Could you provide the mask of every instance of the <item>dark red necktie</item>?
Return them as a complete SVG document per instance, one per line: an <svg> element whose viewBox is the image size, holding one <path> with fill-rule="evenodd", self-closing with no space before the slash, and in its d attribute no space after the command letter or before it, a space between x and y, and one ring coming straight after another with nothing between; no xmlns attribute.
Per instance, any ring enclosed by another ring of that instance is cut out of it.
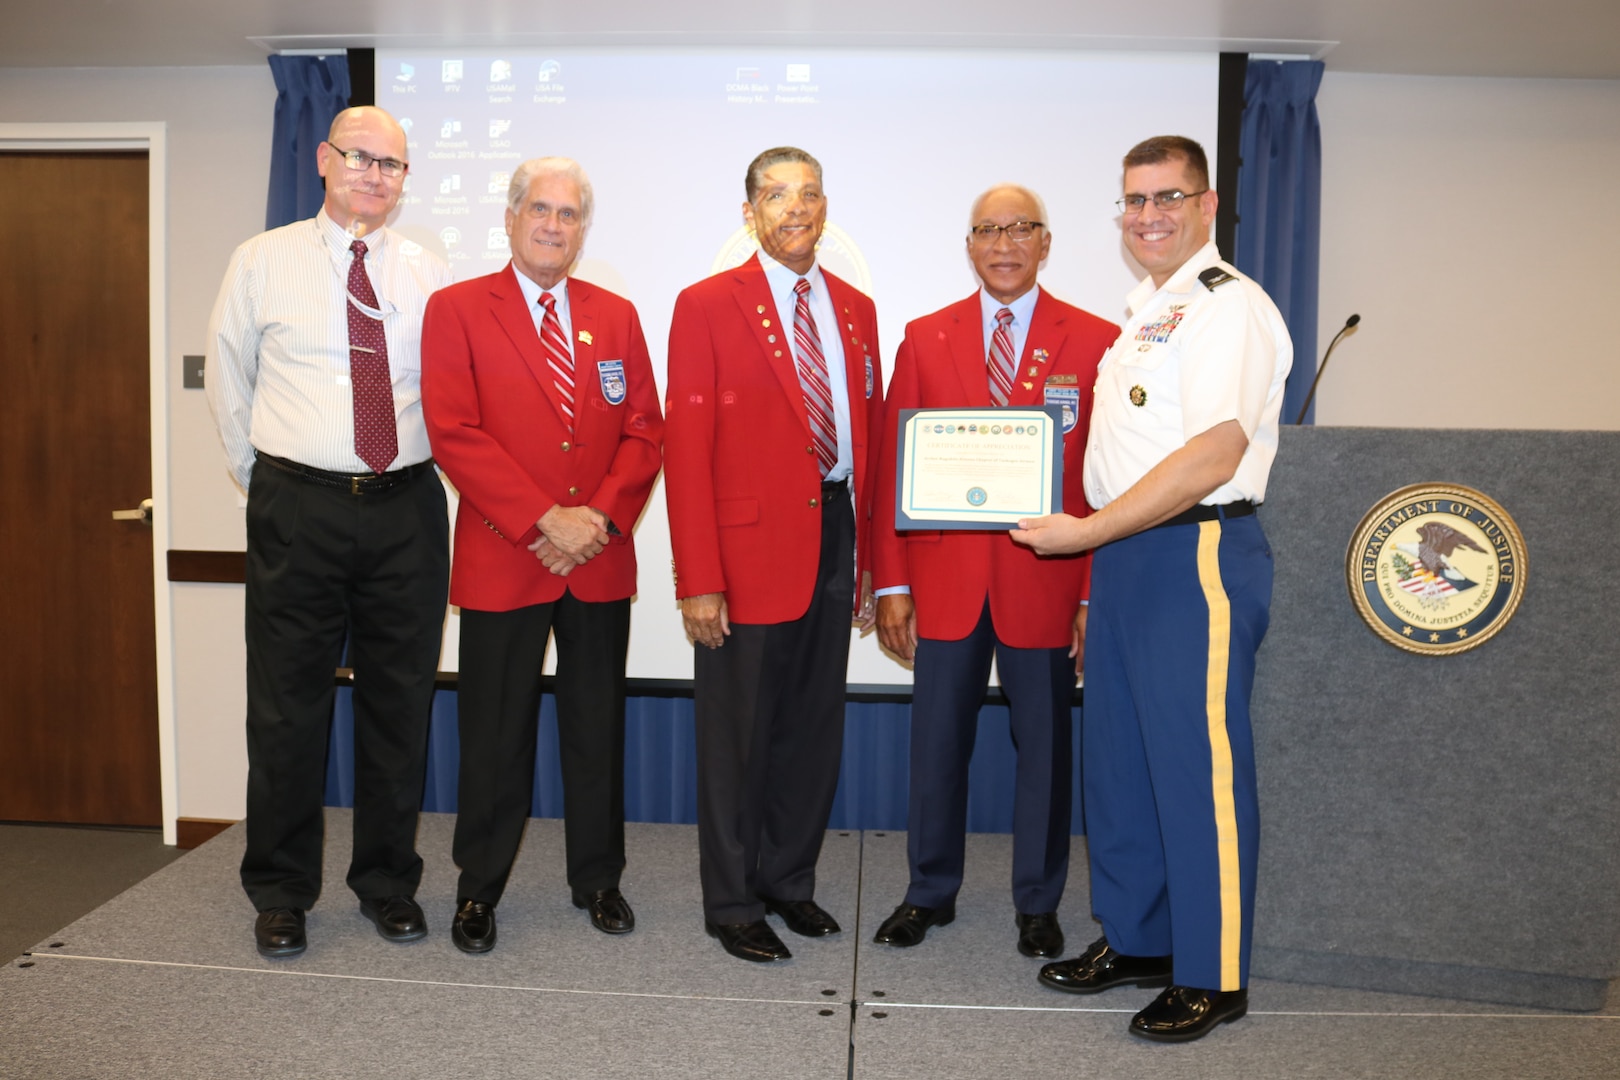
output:
<svg viewBox="0 0 1620 1080"><path fill-rule="evenodd" d="M354 448L361 460L376 473L384 473L398 455L397 430L384 324L359 306L379 310L378 302L364 265L367 245L356 239L350 246L353 256L349 270L347 312L354 425Z"/></svg>

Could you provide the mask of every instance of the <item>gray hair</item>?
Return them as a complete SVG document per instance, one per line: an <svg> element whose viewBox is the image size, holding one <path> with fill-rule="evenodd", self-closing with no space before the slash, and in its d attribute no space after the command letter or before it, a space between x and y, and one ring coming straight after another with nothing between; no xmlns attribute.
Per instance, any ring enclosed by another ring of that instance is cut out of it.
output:
<svg viewBox="0 0 1620 1080"><path fill-rule="evenodd" d="M822 184L822 168L819 162L807 152L796 147L782 146L763 151L749 164L745 179L746 201L752 204L764 182L764 173L773 166L785 163L800 163L809 166L814 173L818 185Z"/></svg>
<svg viewBox="0 0 1620 1080"><path fill-rule="evenodd" d="M521 212L528 188L536 177L551 175L562 175L573 181L579 190L582 231L588 231L593 218L594 206L594 196L592 187L587 175L578 162L570 158L557 156L548 156L525 161L513 172L508 189L508 208L514 213Z"/></svg>
<svg viewBox="0 0 1620 1080"><path fill-rule="evenodd" d="M978 210L988 196L999 191L1010 190L1029 198L1036 206L1038 217L1043 226L1050 233L1050 222L1044 200L1035 192L1018 184L1008 183L999 183L988 188L975 199L970 209L969 229L978 223Z"/></svg>

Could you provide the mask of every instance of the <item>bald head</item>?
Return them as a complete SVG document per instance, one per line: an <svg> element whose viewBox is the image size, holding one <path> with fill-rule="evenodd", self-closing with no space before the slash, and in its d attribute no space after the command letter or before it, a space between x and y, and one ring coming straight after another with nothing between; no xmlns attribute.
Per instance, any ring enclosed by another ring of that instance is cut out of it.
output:
<svg viewBox="0 0 1620 1080"><path fill-rule="evenodd" d="M1047 219L1044 201L1033 191L1020 185L1006 183L993 186L978 197L973 204L970 213L970 227L980 222L982 210L986 202L997 196L1012 196L1023 200L1033 207L1034 219L1044 223Z"/></svg>
<svg viewBox="0 0 1620 1080"><path fill-rule="evenodd" d="M373 124L390 129L396 134L403 148L405 140L404 130L388 112L376 106L357 106L341 110L334 119L329 129L327 141L342 141L345 130L356 130L368 124ZM406 160L402 153L399 160Z"/></svg>

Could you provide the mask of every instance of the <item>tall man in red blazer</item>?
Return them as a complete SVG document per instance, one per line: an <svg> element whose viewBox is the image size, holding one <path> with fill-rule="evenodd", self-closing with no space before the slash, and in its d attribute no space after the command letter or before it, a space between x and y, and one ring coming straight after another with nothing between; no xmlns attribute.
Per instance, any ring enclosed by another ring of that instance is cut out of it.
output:
<svg viewBox="0 0 1620 1080"><path fill-rule="evenodd" d="M461 870L451 938L466 952L484 952L496 943L494 908L502 895L531 805L543 657L553 632L558 646L556 690L565 809L567 879L576 906L588 909L595 927L612 934L633 930L634 914L619 889L624 856L623 775L625 668L636 567L632 533L659 470L663 422L638 313L626 299L566 275L580 252L593 212L593 189L580 165L564 157L526 161L512 176L505 222L513 259L503 271L443 289L426 310L423 350L423 397L430 438L439 465L460 493L449 598L461 608L459 711L461 765L454 857Z"/></svg>
<svg viewBox="0 0 1620 1080"><path fill-rule="evenodd" d="M1017 758L1012 885L1019 950L1027 956L1057 956L1064 944L1056 913L1067 877L1071 802L1071 702L1084 634L1090 556L1041 559L1000 530L898 532L894 529L897 411L908 408L1061 405L1064 417L1063 506L1070 514L1086 514L1082 469L1093 386L1100 357L1119 334L1117 326L1055 299L1037 286L1037 275L1052 243L1042 202L1032 191L1006 184L986 191L973 205L966 249L983 286L975 295L910 323L896 359L876 493L879 528L874 529L874 571L880 639L889 650L915 663L908 814L909 887L904 900L875 933L877 943L913 947L931 927L951 923L963 877L968 767L993 653L1009 708Z"/></svg>
<svg viewBox="0 0 1620 1080"><path fill-rule="evenodd" d="M732 955L751 961L783 960L791 954L765 920L766 911L780 915L789 930L811 937L839 932L838 922L814 902L815 870L840 769L851 611L870 612L856 596L873 497L869 471L881 433L883 393L875 312L871 299L818 267L815 250L827 216L821 166L804 150L786 147L764 151L747 168L743 217L758 236L760 255L683 290L673 312L668 363L666 483L677 592L687 632L694 641L700 867L706 928Z"/></svg>

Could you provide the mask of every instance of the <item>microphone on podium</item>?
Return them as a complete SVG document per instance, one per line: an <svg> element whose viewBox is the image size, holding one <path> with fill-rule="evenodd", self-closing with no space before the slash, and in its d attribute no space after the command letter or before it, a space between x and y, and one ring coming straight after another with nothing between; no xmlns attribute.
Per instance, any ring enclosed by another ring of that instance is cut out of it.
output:
<svg viewBox="0 0 1620 1080"><path fill-rule="evenodd" d="M1305 400L1295 422L1296 426L1302 423L1314 397L1318 385L1336 346L1346 333L1350 331L1358 325L1361 319L1360 314L1352 314L1330 343L1325 353L1321 364L1318 368Z"/></svg>

